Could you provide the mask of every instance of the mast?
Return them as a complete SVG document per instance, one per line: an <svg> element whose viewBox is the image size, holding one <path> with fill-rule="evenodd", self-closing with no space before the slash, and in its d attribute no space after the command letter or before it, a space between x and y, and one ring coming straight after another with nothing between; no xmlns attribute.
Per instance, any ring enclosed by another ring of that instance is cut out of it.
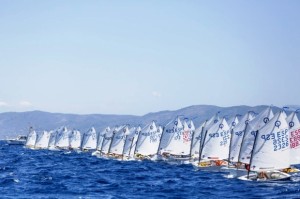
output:
<svg viewBox="0 0 300 199"><path fill-rule="evenodd" d="M228 164L230 161L230 154L232 142L233 136L232 135L234 132L234 126L231 130L230 135L231 133L230 138L229 148L228 159ZM237 114L234 119L232 123L232 125L234 121L235 123L235 121L237 117ZM229 168L229 163L228 166Z"/></svg>
<svg viewBox="0 0 300 199"><path fill-rule="evenodd" d="M251 164L252 162L254 149L256 144L259 131L257 129L255 136L254 143L252 147L251 155L250 159L248 172L247 177L249 180L249 176L251 168Z"/></svg>
<svg viewBox="0 0 300 199"><path fill-rule="evenodd" d="M249 120L248 122L249 118L249 111L248 113L248 118L246 121L247 121L246 125L244 129L242 140L239 152L238 159L238 163L240 159L241 150L244 142L245 135L249 124Z"/></svg>

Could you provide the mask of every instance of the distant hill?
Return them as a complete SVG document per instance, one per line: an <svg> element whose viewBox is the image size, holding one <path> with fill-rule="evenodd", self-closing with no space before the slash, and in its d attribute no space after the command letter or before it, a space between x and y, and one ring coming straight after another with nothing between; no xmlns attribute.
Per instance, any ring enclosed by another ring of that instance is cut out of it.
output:
<svg viewBox="0 0 300 199"><path fill-rule="evenodd" d="M32 126L37 130L48 130L55 129L64 125L70 128L76 128L83 132L87 131L90 127L94 126L98 132L106 128L104 127L125 124L129 124L133 126L138 125L144 126L145 125L153 120L157 121L159 124L163 125L172 119L179 115L192 119L197 127L204 121L212 116L217 112L220 111L220 116L225 116L229 119L237 114L245 114L246 112L251 110L258 113L267 107L263 105L254 107L246 106L221 107L209 105L196 105L173 111L164 111L152 113L149 113L143 116L125 115L114 115L96 114L84 115L72 114L52 113L39 111L21 112L8 112L0 114L0 139L4 139L8 137L14 137L21 134L27 134L29 127ZM278 111L279 107L273 107L274 113Z"/></svg>

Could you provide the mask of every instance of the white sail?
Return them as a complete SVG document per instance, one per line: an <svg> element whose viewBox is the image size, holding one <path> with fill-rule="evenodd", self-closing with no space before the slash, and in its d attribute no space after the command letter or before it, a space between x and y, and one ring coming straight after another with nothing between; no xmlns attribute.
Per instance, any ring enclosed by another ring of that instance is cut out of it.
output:
<svg viewBox="0 0 300 199"><path fill-rule="evenodd" d="M241 143L241 148L239 156L239 162L246 163L244 164L248 164L250 163L251 153L253 146L256 132L269 122L269 120L273 118L274 115L271 109L271 107L269 107L263 111L258 115L250 122L249 122L246 130L243 136L242 145Z"/></svg>
<svg viewBox="0 0 300 199"><path fill-rule="evenodd" d="M114 128L109 131L110 132L105 133L103 143L100 151L102 152L100 153L107 154L109 153L111 143L114 135L120 128L121 127L114 127Z"/></svg>
<svg viewBox="0 0 300 199"><path fill-rule="evenodd" d="M63 128L58 129L56 136L55 147L61 149L68 149L69 147L69 132L67 128L65 127L61 127Z"/></svg>
<svg viewBox="0 0 300 199"><path fill-rule="evenodd" d="M242 117L240 121L235 127L232 131L231 135L231 139L229 159L230 162L238 162L238 159L240 151L242 141L244 133L246 129L247 124L254 119L255 115L251 113L253 112L248 112Z"/></svg>
<svg viewBox="0 0 300 199"><path fill-rule="evenodd" d="M212 126L207 132L204 139L204 142L201 153L201 161L204 160L220 160L227 159L229 154L230 136L230 130L229 126L226 121L224 117L223 119Z"/></svg>
<svg viewBox="0 0 300 199"><path fill-rule="evenodd" d="M30 128L29 133L27 137L26 144L24 145L28 148L34 148L36 142L37 136L37 134L35 130L32 129L34 128Z"/></svg>
<svg viewBox="0 0 300 199"><path fill-rule="evenodd" d="M194 132L192 137L191 150L191 157L196 158L200 157L199 156L200 150L200 143L202 146L203 142L201 144L201 137L204 137L206 130L208 130L211 126L219 121L219 118L218 113L216 114L208 120L207 120L200 125Z"/></svg>
<svg viewBox="0 0 300 199"><path fill-rule="evenodd" d="M195 130L192 137L191 150L191 157L196 158L200 157L199 156L200 144L201 137L201 134L205 125L208 122L206 121Z"/></svg>
<svg viewBox="0 0 300 199"><path fill-rule="evenodd" d="M294 113L291 113L287 119L287 120L289 127L290 148L290 161L291 165L293 165L300 164L300 125L299 120L297 116L296 112L292 112Z"/></svg>
<svg viewBox="0 0 300 199"><path fill-rule="evenodd" d="M234 129L239 122L238 116L236 114L236 116L229 119L227 123L228 123L230 130Z"/></svg>
<svg viewBox="0 0 300 199"><path fill-rule="evenodd" d="M128 126L124 126L123 128L116 131L111 142L110 146L109 153L112 153L118 155L122 155L123 153L124 146L126 138L126 135L130 133L129 132Z"/></svg>
<svg viewBox="0 0 300 199"><path fill-rule="evenodd" d="M157 154L158 149L159 145L160 139L159 133L160 129L156 127L156 125L154 121L148 125L143 128L140 133L137 142L135 152L136 154L140 154L144 156L152 155Z"/></svg>
<svg viewBox="0 0 300 199"><path fill-rule="evenodd" d="M57 131L51 131L49 132L50 136L48 145L48 149L52 150L55 149L55 143L56 139Z"/></svg>
<svg viewBox="0 0 300 199"><path fill-rule="evenodd" d="M102 146L105 134L110 131L110 127L105 128L102 132L101 132L98 134L97 145L96 149L99 151L100 151Z"/></svg>
<svg viewBox="0 0 300 199"><path fill-rule="evenodd" d="M41 131L43 132L38 133L36 142L35 144L35 148L38 149L44 149L48 148L49 141L50 137L50 132L45 131Z"/></svg>
<svg viewBox="0 0 300 199"><path fill-rule="evenodd" d="M96 149L97 141L97 135L96 131L94 127L93 127L90 129L85 133L84 134L82 139L82 143L81 146L82 150L89 150Z"/></svg>
<svg viewBox="0 0 300 199"><path fill-rule="evenodd" d="M281 111L275 115L266 125L257 132L250 164L250 170L254 171L271 170L275 170L282 169L290 167L290 148L289 139L288 124L286 121L285 112Z"/></svg>
<svg viewBox="0 0 300 199"><path fill-rule="evenodd" d="M80 131L76 130L74 130L70 133L69 137L70 135L69 140L70 138L69 147L71 149L80 149L81 145L81 135Z"/></svg>
<svg viewBox="0 0 300 199"><path fill-rule="evenodd" d="M211 119L207 121L204 127L201 132L200 137L200 146L199 151L203 150L201 149L203 145L204 141L204 138L208 130L215 124L220 121L219 114L219 112L217 112Z"/></svg>
<svg viewBox="0 0 300 199"><path fill-rule="evenodd" d="M165 153L169 153L173 155L189 155L190 153L191 142L192 134L188 127L187 123L184 120L184 124L182 124L181 120L178 118L173 121L173 122L166 126L163 134L162 137L160 145L160 152L161 154Z"/></svg>
<svg viewBox="0 0 300 199"><path fill-rule="evenodd" d="M123 152L123 155L127 157L134 157L135 150L136 146L136 144L139 134L141 131L141 127L133 127L129 130L129 134L127 136L126 134L126 139Z"/></svg>

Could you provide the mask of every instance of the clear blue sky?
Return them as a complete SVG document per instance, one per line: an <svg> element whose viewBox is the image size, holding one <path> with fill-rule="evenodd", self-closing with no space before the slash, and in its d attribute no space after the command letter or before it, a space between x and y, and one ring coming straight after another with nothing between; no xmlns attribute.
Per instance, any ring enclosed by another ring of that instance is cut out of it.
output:
<svg viewBox="0 0 300 199"><path fill-rule="evenodd" d="M233 1L177 1L173 0L141 1L88 1L76 0L21 1L2 0L0 6L0 112L11 111L43 110L53 112L80 113L144 114L162 110L172 110L196 104L208 104L221 106L273 104L279 106L287 104L299 104L300 94L299 86L300 66L300 1L295 0Z"/></svg>

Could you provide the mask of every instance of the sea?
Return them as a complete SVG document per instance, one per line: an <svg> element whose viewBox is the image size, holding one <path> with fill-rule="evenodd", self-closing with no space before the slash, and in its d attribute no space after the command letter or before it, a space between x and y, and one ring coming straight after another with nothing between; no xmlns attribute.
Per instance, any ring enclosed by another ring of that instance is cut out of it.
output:
<svg viewBox="0 0 300 199"><path fill-rule="evenodd" d="M293 176L291 181L279 182L256 182L242 181L235 178L229 178L226 173L218 172L200 171L195 169L190 165L173 165L163 162L141 161L122 161L96 158L89 153L84 153L42 150L33 150L27 149L20 145L8 145L5 141L0 141L0 198L39 198L44 199L51 198L99 198L103 199L142 198L216 198L220 199L227 198L281 198L300 198L300 175Z"/></svg>

